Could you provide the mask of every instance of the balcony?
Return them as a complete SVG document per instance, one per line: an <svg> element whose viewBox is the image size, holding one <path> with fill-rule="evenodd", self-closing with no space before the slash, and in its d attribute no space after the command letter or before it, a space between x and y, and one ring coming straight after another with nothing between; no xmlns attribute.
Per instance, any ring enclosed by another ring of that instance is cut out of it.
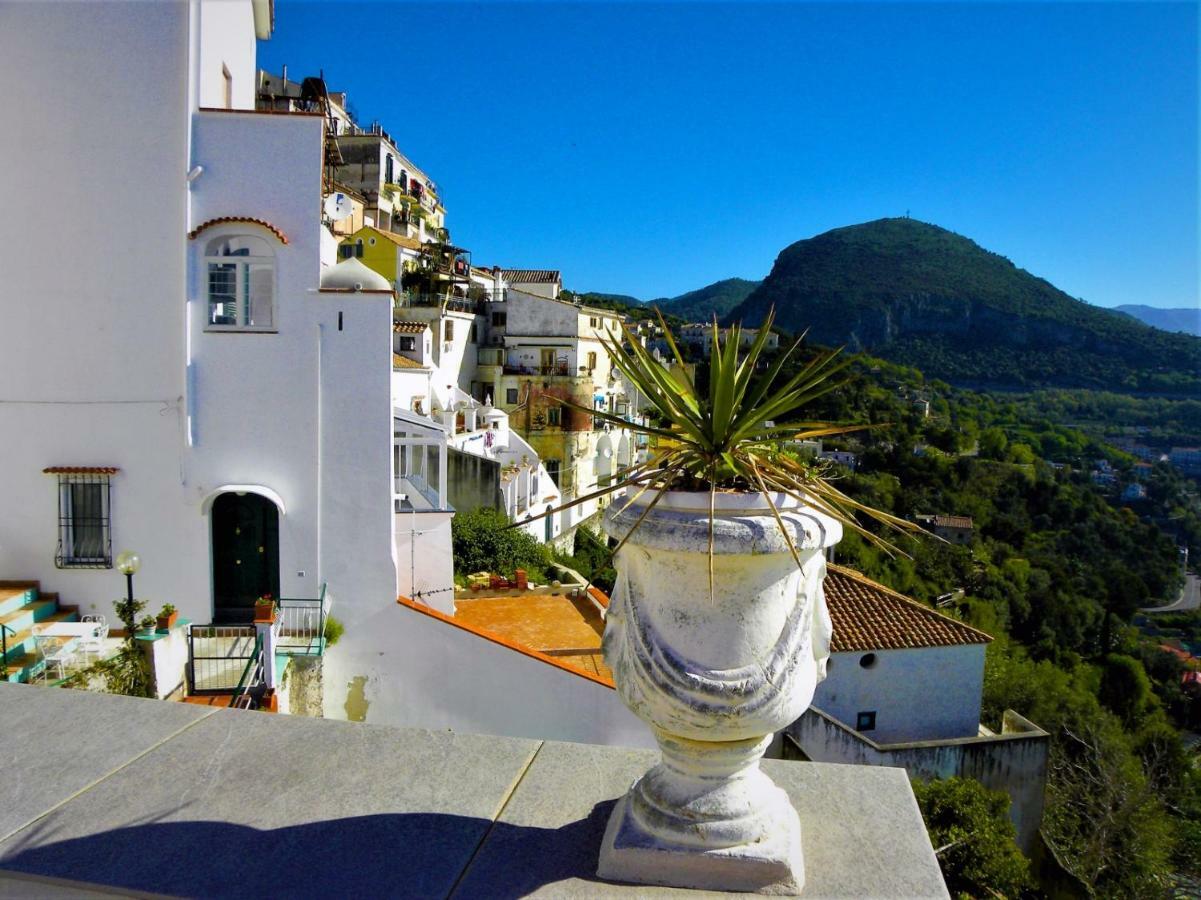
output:
<svg viewBox="0 0 1201 900"><path fill-rule="evenodd" d="M659 756L654 750L508 736L517 717L501 719L509 730L464 727L433 710L400 727L251 712L3 683L0 704L11 727L5 734L7 758L39 762L24 769L22 788L4 813L3 880L10 896L117 894L287 896L613 897L684 896L683 892L597 881L597 851L615 801ZM898 769L766 760L762 769L788 794L801 819L807 897L947 897L946 889L906 776ZM536 708L575 710L614 729L604 712L620 707L611 688L520 653L434 613L394 603L400 648L393 656L407 667L397 681L438 670L485 711ZM384 847L412 848L406 853L379 852ZM443 709L447 697L430 691Z"/></svg>
<svg viewBox="0 0 1201 900"><path fill-rule="evenodd" d="M503 373L511 375L550 376L572 376L570 365L563 364L532 366L521 366L511 365L506 363L503 368ZM576 377L587 377L585 376L573 376Z"/></svg>
<svg viewBox="0 0 1201 900"><path fill-rule="evenodd" d="M396 308L409 307L442 308L451 311L472 314L483 314L483 301L456 297L449 297L439 294L406 292L400 292L395 303Z"/></svg>

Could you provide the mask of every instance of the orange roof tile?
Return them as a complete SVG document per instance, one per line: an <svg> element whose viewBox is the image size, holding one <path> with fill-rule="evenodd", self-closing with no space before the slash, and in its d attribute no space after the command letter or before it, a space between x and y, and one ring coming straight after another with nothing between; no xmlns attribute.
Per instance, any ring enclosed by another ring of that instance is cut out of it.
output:
<svg viewBox="0 0 1201 900"><path fill-rule="evenodd" d="M121 470L117 467L107 466L53 466L42 469L44 474L78 474L111 475L116 474Z"/></svg>
<svg viewBox="0 0 1201 900"><path fill-rule="evenodd" d="M395 321L393 327L394 333L415 334L421 333L429 328L429 323L418 321L403 321Z"/></svg>
<svg viewBox="0 0 1201 900"><path fill-rule="evenodd" d="M935 515L933 518L933 524L937 527L945 527L973 529L973 519L969 516L941 515Z"/></svg>
<svg viewBox="0 0 1201 900"><path fill-rule="evenodd" d="M419 363L397 353L393 353L393 364L394 368L421 369L426 368Z"/></svg>
<svg viewBox="0 0 1201 900"><path fill-rule="evenodd" d="M455 599L455 620L475 629L556 658L564 664L587 672L611 683L613 676L601 657L601 637L604 627L600 614L588 598L573 598L564 593L513 592L502 596L486 594L481 596L461 597Z"/></svg>
<svg viewBox="0 0 1201 900"><path fill-rule="evenodd" d="M200 233L213 226L230 223L254 224L265 228L271 232L285 245L289 243L287 236L278 228L272 224L262 219L251 217L227 216L208 220L193 230L188 235L189 239L195 239Z"/></svg>
<svg viewBox="0 0 1201 900"><path fill-rule="evenodd" d="M977 629L942 614L846 568L830 564L824 584L825 594L833 626L832 652L854 652L989 643L992 637Z"/></svg>

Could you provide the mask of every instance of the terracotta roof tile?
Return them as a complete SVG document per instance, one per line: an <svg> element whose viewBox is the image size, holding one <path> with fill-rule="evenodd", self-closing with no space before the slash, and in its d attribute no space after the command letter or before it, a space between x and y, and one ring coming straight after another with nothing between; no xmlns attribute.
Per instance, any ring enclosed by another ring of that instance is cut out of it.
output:
<svg viewBox="0 0 1201 900"><path fill-rule="evenodd" d="M989 643L993 638L983 632L940 613L846 568L830 565L824 584L825 594L833 626L832 652L851 652Z"/></svg>
<svg viewBox="0 0 1201 900"><path fill-rule="evenodd" d="M429 328L429 324L425 322L405 321L394 321L393 329L394 333L403 334L418 334L423 332Z"/></svg>
<svg viewBox="0 0 1201 900"><path fill-rule="evenodd" d="M973 528L973 519L969 516L935 515L932 520L935 527L941 527L964 528L969 529Z"/></svg>
<svg viewBox="0 0 1201 900"><path fill-rule="evenodd" d="M399 354L393 353L393 368L423 369L426 368L419 363Z"/></svg>
<svg viewBox="0 0 1201 900"><path fill-rule="evenodd" d="M44 474L81 474L104 475L113 475L120 472L119 467L105 466L53 466L42 469Z"/></svg>
<svg viewBox="0 0 1201 900"><path fill-rule="evenodd" d="M213 226L230 223L256 224L270 230L284 245L289 243L287 236L277 227L263 219L250 217L226 216L208 220L193 230L188 235L189 239L195 239L200 233Z"/></svg>
<svg viewBox="0 0 1201 900"><path fill-rule="evenodd" d="M560 270L523 270L513 269L511 270L502 270L503 277L510 283L556 283L562 280Z"/></svg>

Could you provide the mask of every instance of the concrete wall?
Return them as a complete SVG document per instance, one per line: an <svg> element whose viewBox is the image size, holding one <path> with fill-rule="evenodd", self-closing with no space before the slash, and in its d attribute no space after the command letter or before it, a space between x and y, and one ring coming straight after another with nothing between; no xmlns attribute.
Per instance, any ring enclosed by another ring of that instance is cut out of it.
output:
<svg viewBox="0 0 1201 900"><path fill-rule="evenodd" d="M5 577L41 579L44 589L61 592L64 602L114 618L112 600L123 592L123 579L114 571L54 568L58 505L55 481L40 470L49 465L117 465L123 470L112 482L112 534L115 552L128 545L140 550L145 564L134 585L155 607L176 598L179 581L205 572L179 561L194 540L205 540L201 515L180 519L186 495L180 485L183 424L186 192L188 129L188 7L182 4L72 3L7 3L0 12L0 80L5 86L5 105L21 126L0 128L0 161L8 171L40 172L0 189L8 207L21 213L0 217L0 313L0 433L6 436L0 487L6 513L0 520L0 570ZM30 241L30 234L53 235L54 240Z"/></svg>
<svg viewBox="0 0 1201 900"><path fill-rule="evenodd" d="M500 491L500 462L450 448L448 452L448 484L451 506L458 512L467 512L482 508L500 509L502 502Z"/></svg>
<svg viewBox="0 0 1201 900"><path fill-rule="evenodd" d="M984 660L983 644L879 651L873 652L874 664L869 669L859 665L866 653L835 653L831 655L827 678L819 684L813 703L834 717L854 728L860 711L875 711L877 728L866 735L875 741L892 742L974 736L978 731Z"/></svg>
<svg viewBox="0 0 1201 900"><path fill-rule="evenodd" d="M392 593L419 599L442 612L453 616L453 553L451 523L454 511L430 510L395 513L395 533L396 587ZM376 609L388 594L381 593L360 599L364 610ZM356 611L347 610L346 615L352 618L360 614ZM354 646L355 638L348 640L348 646Z"/></svg>
<svg viewBox="0 0 1201 900"><path fill-rule="evenodd" d="M204 107L228 108L254 110L257 84L256 49L252 6L249 0L201 0L196 6L196 33L199 41L198 66L198 105ZM232 103L227 104L225 71L229 73Z"/></svg>
<svg viewBox="0 0 1201 900"><path fill-rule="evenodd" d="M1018 832L1018 845L1027 853L1034 847L1043 811L1049 749L1049 735L1037 726L1012 711L1005 711L1002 734L949 740L883 744L871 740L814 705L786 731L812 761L904 767L911 776L925 779L957 776L975 779L990 789L1007 792L1011 801L1010 816Z"/></svg>
<svg viewBox="0 0 1201 900"><path fill-rule="evenodd" d="M520 737L530 737L621 746L653 747L650 730L626 709L613 689L392 601L369 611L346 612L346 635L325 657L324 693L326 718L360 719L368 722Z"/></svg>

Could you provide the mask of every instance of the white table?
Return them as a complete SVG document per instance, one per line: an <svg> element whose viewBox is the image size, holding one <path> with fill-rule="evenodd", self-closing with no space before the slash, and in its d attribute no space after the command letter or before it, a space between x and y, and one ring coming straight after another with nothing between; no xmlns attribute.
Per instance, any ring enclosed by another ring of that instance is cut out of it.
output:
<svg viewBox="0 0 1201 900"><path fill-rule="evenodd" d="M90 622L54 622L43 625L35 624L32 629L34 636L79 638L93 636L100 627L100 623Z"/></svg>

